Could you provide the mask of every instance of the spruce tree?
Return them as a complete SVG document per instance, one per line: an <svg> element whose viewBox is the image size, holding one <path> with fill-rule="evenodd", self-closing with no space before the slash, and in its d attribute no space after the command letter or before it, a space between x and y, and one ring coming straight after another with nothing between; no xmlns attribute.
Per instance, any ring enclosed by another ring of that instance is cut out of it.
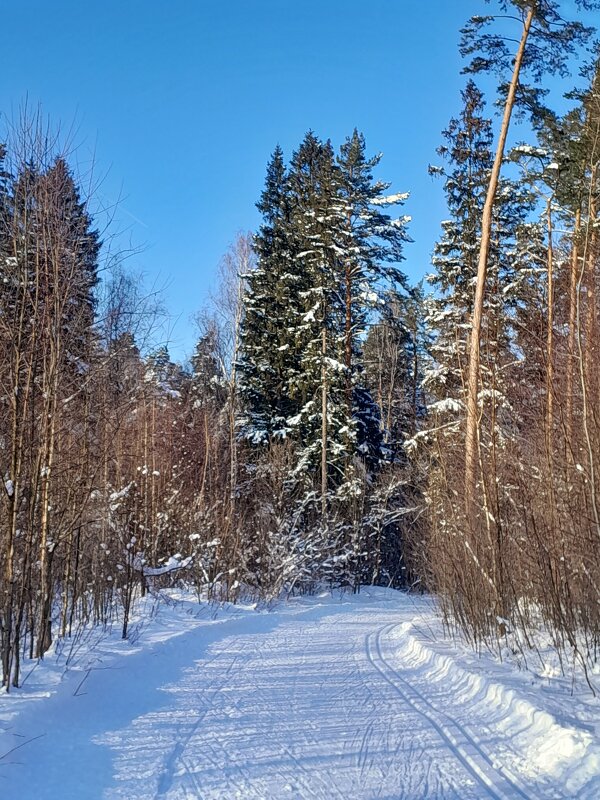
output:
<svg viewBox="0 0 600 800"><path fill-rule="evenodd" d="M359 488L355 480L356 458L361 459L371 474L376 470L381 457L381 435L377 407L366 388L362 350L362 345L372 311L379 306L382 293L390 282L405 286L405 279L397 265L402 257L402 246L406 239L406 217L392 219L385 210L403 201L407 195L385 195L389 185L374 179L372 174L381 157L366 158L364 138L356 130L342 146L336 159L330 144L321 145L313 134L308 135L292 161L291 177L296 203L294 210L303 271L311 277L312 286L304 291L305 309L303 332L306 337L303 379L305 383L303 414L313 424L312 435L305 436L308 446L304 456L309 464L312 451L319 450L317 430L323 431L323 415L317 401L326 387L327 410L329 481L343 493L351 494ZM306 388L313 385L312 393Z"/></svg>
<svg viewBox="0 0 600 800"><path fill-rule="evenodd" d="M431 398L430 411L437 415L437 424L449 425L447 431L457 430L448 423L464 419L464 398L474 286L481 233L481 216L492 159L491 149L493 138L491 120L485 117L483 95L470 79L462 93L463 110L459 118L451 120L443 134L445 142L437 151L447 163L446 167L429 168L432 173L442 175L449 216L442 224L443 234L435 247L432 262L435 270L428 278L436 293L428 299L427 322L434 335L431 351L434 363L425 380L425 386ZM502 393L503 369L514 357L511 351L511 322L518 299L519 283L515 254L517 234L532 206L532 195L512 181L504 180L500 185L493 220L493 239L490 249L487 282L490 288L482 321L482 340L486 343L482 359L483 396L499 398Z"/></svg>
<svg viewBox="0 0 600 800"><path fill-rule="evenodd" d="M426 377L426 389L439 404L431 410L447 410L456 415L463 402L464 374L468 333L480 230L480 220L486 182L492 162L491 149L493 135L490 120L483 117L483 96L472 80L462 93L463 110L459 119L452 119L443 134L445 142L438 150L439 155L448 162L448 167L429 168L431 173L443 176L445 193L449 216L442 224L443 234L435 247L432 262L435 271L427 278L437 293L428 300L428 325L435 335L432 351L435 367Z"/></svg>
<svg viewBox="0 0 600 800"><path fill-rule="evenodd" d="M221 408L225 400L226 390L224 384L223 370L219 362L218 351L218 332L216 324L209 323L197 342L191 361L192 374L190 384L190 390L194 408L199 408L215 406Z"/></svg>
<svg viewBox="0 0 600 800"><path fill-rule="evenodd" d="M259 268L248 278L240 364L240 388L245 413L242 430L254 441L268 441L274 434L290 435L300 448L296 475L310 476L320 467L322 489L351 485L355 457L363 458L371 472L376 469L381 447L376 407L366 388L362 356L362 343L372 311L378 306L385 282L406 283L397 266L406 237L406 217L392 219L386 208L402 202L407 195L385 195L389 185L372 178L381 157L366 158L364 138L356 131L342 146L337 158L331 145L308 132L286 171L280 148L275 151L268 168L266 184L259 206L264 222L255 240Z"/></svg>
<svg viewBox="0 0 600 800"><path fill-rule="evenodd" d="M98 232L94 229L92 220L66 161L59 156L41 178L38 193L41 210L46 218L45 223L50 229L47 239L51 244L47 257L55 264L48 272L58 278L58 284L53 290L67 294L61 316L65 338L67 344L66 357L76 369L86 370L92 340L96 303L94 291L98 281L98 261L101 244Z"/></svg>
<svg viewBox="0 0 600 800"><path fill-rule="evenodd" d="M5 170L6 147L0 141L0 260L0 268L2 276L6 267L5 259L9 256L9 234L10 230L9 211L9 175Z"/></svg>
<svg viewBox="0 0 600 800"><path fill-rule="evenodd" d="M253 244L257 257L257 268L245 277L244 316L241 329L238 369L240 394L243 410L240 426L244 437L256 444L266 444L274 438L284 438L291 432L287 420L298 411L298 402L291 394L291 385L298 370L298 354L293 337L299 311L298 275L293 259L293 242L290 231L290 214L287 179L282 150L277 146L268 165L265 186L257 207L264 218Z"/></svg>
<svg viewBox="0 0 600 800"><path fill-rule="evenodd" d="M392 218L386 210L402 203L408 195L404 194L386 195L391 184L374 180L373 171L379 164L382 156L367 157L364 137L356 129L341 147L338 162L342 175L342 197L344 204L346 241L343 255L344 317L344 361L347 372L348 397L352 399L351 417L356 423L356 444L361 452L369 455L365 462L371 473L376 471L377 459L381 459L382 439L374 433L378 425L381 430L378 407L366 389L367 382L364 368L363 343L373 313L384 307L390 290L398 297L408 298L406 278L397 265L403 260L403 246L409 240L406 230L409 217Z"/></svg>
<svg viewBox="0 0 600 800"><path fill-rule="evenodd" d="M343 335L340 329L340 305L338 291L341 266L339 257L342 247L343 208L340 198L340 175L335 164L333 148L329 142L324 144L310 131L291 159L289 182L291 201L291 221L294 240L295 266L299 279L300 316L296 319L295 346L300 355L299 370L292 378L291 389L300 402L300 411L291 421L302 449L298 464L298 474L309 475L319 468L321 476L321 493L324 498L330 483L339 484L345 460L348 456L347 414L344 405L346 386L346 371L343 359Z"/></svg>
<svg viewBox="0 0 600 800"><path fill-rule="evenodd" d="M363 137L356 130L336 155L330 142L323 142L309 130L286 169L280 149L276 151L269 165L266 186L259 205L264 221L255 239L258 267L249 277L242 328L239 374L243 413L242 432L256 444L288 438L286 457L291 466L287 487L300 501L307 526L314 525L316 512L320 510L322 531L326 534L318 547L328 552L334 541L346 543L354 557L361 551L361 516L365 506L364 485L374 477L383 462L383 438L379 407L368 390L362 345L371 319L389 282L405 287L405 279L397 266L406 237L406 217L393 219L386 210L404 200L406 195L387 195L388 184L374 180L372 173L380 158L367 159Z"/></svg>

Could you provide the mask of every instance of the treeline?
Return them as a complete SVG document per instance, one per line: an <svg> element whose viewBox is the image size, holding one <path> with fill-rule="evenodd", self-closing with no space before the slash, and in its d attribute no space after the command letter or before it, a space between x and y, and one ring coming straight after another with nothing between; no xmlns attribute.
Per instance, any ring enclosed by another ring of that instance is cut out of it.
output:
<svg viewBox="0 0 600 800"><path fill-rule="evenodd" d="M122 617L125 636L134 593L178 576L213 597L235 599L241 588L267 598L284 591L309 591L319 583L354 586L374 581L403 585L409 580L402 542L407 503L415 496L402 446L403 435L414 431L423 409L418 375L419 322L415 297L397 268L407 220L387 216L385 208L401 200L373 179L361 136L355 133L338 154L309 133L286 170L280 151L273 157L261 203L265 223L254 238L240 235L221 263L220 292L212 308L200 315L200 335L189 366L174 365L166 347L151 348L145 339L151 313L125 269L108 270L94 219L66 161L34 124L2 152L0 252L0 344L2 511L0 522L0 641L4 684L18 685L22 657L42 657L56 635L69 635L80 622L104 623ZM372 308L383 312L363 342Z"/></svg>
<svg viewBox="0 0 600 800"><path fill-rule="evenodd" d="M175 439L185 436L186 419L162 405L161 354L142 360L133 338L139 334L142 305L131 280L117 270L105 287L102 309L99 303L99 262L101 243L90 214L64 158L55 156L53 144L35 123L25 123L19 131L16 145L1 150L0 219L0 452L2 476L2 514L0 520L0 643L4 684L18 684L21 656L42 656L57 632L65 636L80 621L108 622L114 611L116 596L128 615L137 557L163 538L169 548L172 535L165 498L172 490ZM160 475L155 456L161 435L169 443L160 457Z"/></svg>
<svg viewBox="0 0 600 800"><path fill-rule="evenodd" d="M428 461L428 569L450 619L457 621L474 642L502 646L508 631L522 648L530 646L530 632L541 625L548 628L558 651L581 663L596 659L600 628L600 518L598 514L598 460L600 445L598 336L599 288L598 216L600 136L600 70L595 49L589 46L589 65L581 72L588 86L570 95L572 109L560 116L546 107L544 81L549 73L565 76L565 66L578 47L590 42L591 30L562 18L558 2L515 2L511 5L514 54L503 22L490 17L473 18L463 32L462 51L472 58L466 72L496 71L500 76L499 96L503 117L498 142L485 115L483 96L471 78L464 91L462 114L448 125L440 154L445 165L434 170L443 176L449 214L433 257L435 296L428 301L427 322L433 336L433 364L423 383L428 397L428 424L413 444ZM512 112L528 116L536 138L506 150L505 141Z"/></svg>
<svg viewBox="0 0 600 800"><path fill-rule="evenodd" d="M200 315L197 345L188 365L173 364L166 347L148 344L151 309L123 268L108 270L97 223L66 161L35 127L26 127L0 155L0 467L4 485L0 523L0 645L4 685L18 685L22 657L42 657L56 635L69 635L80 622L108 623L119 616L126 636L132 598L167 581L182 580L211 597L234 600L242 590L266 598L325 585L357 588L370 583L436 591L449 622L458 623L474 642L501 646L504 636L526 647L532 627L547 625L560 652L569 651L584 664L595 658L600 630L600 492L599 243L600 73L593 52L585 90L571 94L571 109L561 117L546 107L543 82L547 73L560 73L592 33L580 23L562 20L558 3L514 0L498 4L511 18L475 17L463 31L462 49L472 75L491 69L499 75L498 98L504 113L499 141L473 76L466 81L461 110L443 133L439 164L429 169L442 180L449 211L432 258L431 291L410 285L401 269L410 219L398 211L406 198L375 177L381 157L369 157L362 134L355 130L338 150L309 131L289 159L276 147L258 205L263 220L255 236L239 235L221 263L218 296ZM530 116L531 141L508 149L504 143L513 111Z"/></svg>

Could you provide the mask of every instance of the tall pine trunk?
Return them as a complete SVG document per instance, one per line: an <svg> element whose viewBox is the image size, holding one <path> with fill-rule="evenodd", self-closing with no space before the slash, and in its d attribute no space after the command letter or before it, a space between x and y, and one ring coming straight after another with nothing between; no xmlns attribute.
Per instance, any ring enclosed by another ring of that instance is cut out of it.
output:
<svg viewBox="0 0 600 800"><path fill-rule="evenodd" d="M482 216L481 235L470 344L467 395L466 437L465 442L465 504L468 523L471 532L475 532L476 520L476 501L477 467L479 444L478 393L480 366L480 343L489 251L491 238L493 209L510 121L515 101L515 96L527 41L535 13L535 2L530 7L524 22L522 36L515 59L513 72L507 95L497 148L486 195Z"/></svg>
<svg viewBox="0 0 600 800"><path fill-rule="evenodd" d="M578 207L575 217L571 258L569 301L569 316L567 364L566 431L566 446L567 454L572 453L573 443L573 423L574 391L575 345L577 310L577 294L579 247L578 240L581 222L581 211Z"/></svg>
<svg viewBox="0 0 600 800"><path fill-rule="evenodd" d="M327 416L327 372L326 365L327 339L325 323L323 322L321 334L321 396L322 406L321 411L322 415L321 446L321 511L323 524L325 523L327 512L327 437L328 433Z"/></svg>
<svg viewBox="0 0 600 800"><path fill-rule="evenodd" d="M547 363L546 374L546 444L548 463L551 481L553 473L553 417L554 413L553 406L554 376L554 343L553 336L554 314L554 286L553 263L553 237L551 199L550 197L547 202L547 323L546 359Z"/></svg>

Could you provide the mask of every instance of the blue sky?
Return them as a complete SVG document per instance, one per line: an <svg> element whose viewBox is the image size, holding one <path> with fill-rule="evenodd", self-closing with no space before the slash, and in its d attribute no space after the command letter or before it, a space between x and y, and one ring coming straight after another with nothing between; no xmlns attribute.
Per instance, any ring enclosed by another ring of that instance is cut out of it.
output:
<svg viewBox="0 0 600 800"><path fill-rule="evenodd" d="M180 358L191 351L195 334L189 317L205 303L208 291L215 286L217 263L238 231L252 229L259 221L254 205L261 191L266 163L277 142L289 156L308 128L337 145L357 126L365 135L369 151L384 153L378 176L392 182L393 190L412 192L404 210L414 218L410 230L414 243L406 248L405 271L416 281L427 271L429 256L445 212L441 185L426 174L444 127L460 107L459 93L464 83L458 49L459 29L470 15L485 12L484 0L220 0L104 0L98 3L76 0L12 0L2 10L3 37L0 112L9 119L16 116L25 97L68 132L83 170L93 156L101 182L97 192L102 202L112 204L121 198L114 224L144 250L130 259L130 265L145 272L147 284L165 285L165 304L175 319L170 334L171 355Z"/></svg>

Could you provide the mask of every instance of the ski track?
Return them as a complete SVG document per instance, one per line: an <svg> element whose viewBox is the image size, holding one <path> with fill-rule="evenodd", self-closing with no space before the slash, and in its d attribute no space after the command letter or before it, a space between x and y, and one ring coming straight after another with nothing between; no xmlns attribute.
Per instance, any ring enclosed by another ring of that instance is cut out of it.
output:
<svg viewBox="0 0 600 800"><path fill-rule="evenodd" d="M278 610L276 614L252 613L216 624L221 629L206 641L204 625L189 629L186 634L139 656L152 674L156 659L173 651L179 658L170 680L157 686L152 699L140 697L129 720L111 716L111 705L127 704L127 669L113 671L112 684L97 684L96 691L110 685L111 696L95 734L89 736L86 791L81 790L81 776L69 782L72 741L55 742L56 758L64 759L60 791L42 775L35 779L35 750L44 747L40 739L20 754L20 761L0 771L0 794L4 800L77 800L96 797L102 800L287 800L544 800L561 796L547 776L518 775L519 753L509 736L486 727L487 711L483 701L469 710L467 722L449 693L431 690L431 672L420 667L406 644L413 628L411 602L396 603L372 600L365 602L318 603L314 601ZM110 772L98 770L95 786L93 754L110 752ZM89 693L100 678L93 673L85 684ZM502 765L495 756L502 751ZM71 694L64 701L75 702Z"/></svg>
<svg viewBox="0 0 600 800"><path fill-rule="evenodd" d="M395 689L402 701L413 708L432 726L478 783L483 796L488 796L494 800L506 800L510 798L519 798L528 800L528 796L515 779L503 774L494 767L489 757L459 723L448 714L436 708L387 661L382 652L382 637L397 626L393 624L368 635L366 648L369 661L387 682Z"/></svg>

